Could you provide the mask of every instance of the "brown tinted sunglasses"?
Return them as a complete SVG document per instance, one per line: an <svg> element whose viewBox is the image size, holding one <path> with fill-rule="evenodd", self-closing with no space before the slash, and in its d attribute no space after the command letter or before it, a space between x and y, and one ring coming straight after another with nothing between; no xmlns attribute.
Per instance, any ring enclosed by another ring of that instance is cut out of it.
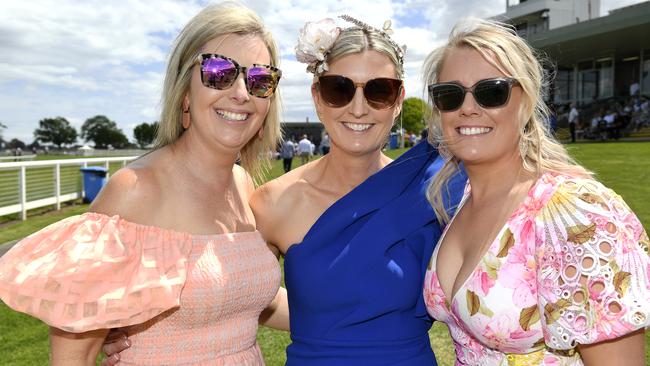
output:
<svg viewBox="0 0 650 366"><path fill-rule="evenodd" d="M403 83L402 80L390 78L377 78L369 80L365 83L356 83L351 79L341 75L327 75L319 77L316 87L321 97L326 104L332 107L339 108L348 105L353 99L356 93L357 87L362 87L364 96L369 106L375 109L386 109L394 106L401 92Z"/></svg>

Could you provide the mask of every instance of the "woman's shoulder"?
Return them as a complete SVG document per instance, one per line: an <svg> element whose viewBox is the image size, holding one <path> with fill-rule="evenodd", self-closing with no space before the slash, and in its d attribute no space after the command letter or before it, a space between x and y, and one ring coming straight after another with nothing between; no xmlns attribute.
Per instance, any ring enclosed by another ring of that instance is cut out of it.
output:
<svg viewBox="0 0 650 366"><path fill-rule="evenodd" d="M607 206L625 204L623 198L613 190L591 176L578 176L556 173L546 173L539 179L544 182L541 184L544 195L548 196L549 202L568 201L572 202L583 209L589 209L589 205L592 209L601 208L606 208Z"/></svg>
<svg viewBox="0 0 650 366"><path fill-rule="evenodd" d="M267 182L256 189L251 198L251 206L256 207L269 207L267 208L278 207L280 203L303 197L304 190L308 184L304 177L311 175L318 168L315 161L299 167L293 170Z"/></svg>
<svg viewBox="0 0 650 366"><path fill-rule="evenodd" d="M550 197L536 218L537 269L543 280L538 282L538 293L540 297L540 308L544 310L542 325L547 327L546 338L547 344L556 349L568 349L574 347L576 343L589 344L619 337L646 325L650 316L650 281L647 270L650 266L648 254L648 237L639 220L618 194L593 178L555 175L548 179L555 182Z"/></svg>
<svg viewBox="0 0 650 366"><path fill-rule="evenodd" d="M112 175L91 205L89 211L100 213L110 216L117 215L132 221L139 222L138 218L151 212L155 205L160 199L161 186L159 177L154 164L150 159L142 158L120 169Z"/></svg>

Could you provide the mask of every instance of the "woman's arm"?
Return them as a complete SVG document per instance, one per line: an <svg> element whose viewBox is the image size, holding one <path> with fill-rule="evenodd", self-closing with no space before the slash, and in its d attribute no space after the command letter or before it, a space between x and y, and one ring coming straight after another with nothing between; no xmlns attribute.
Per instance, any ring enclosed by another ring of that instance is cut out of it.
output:
<svg viewBox="0 0 650 366"><path fill-rule="evenodd" d="M641 366L645 365L645 328L618 338L598 343L586 345L579 345L578 349L584 362L585 366Z"/></svg>
<svg viewBox="0 0 650 366"><path fill-rule="evenodd" d="M50 366L94 366L98 355L105 338L108 333L108 329L103 329L81 333L69 333L56 328L50 327Z"/></svg>
<svg viewBox="0 0 650 366"><path fill-rule="evenodd" d="M259 321L260 324L279 330L289 331L289 313L287 295L286 289L281 286L274 299L264 311L260 314Z"/></svg>

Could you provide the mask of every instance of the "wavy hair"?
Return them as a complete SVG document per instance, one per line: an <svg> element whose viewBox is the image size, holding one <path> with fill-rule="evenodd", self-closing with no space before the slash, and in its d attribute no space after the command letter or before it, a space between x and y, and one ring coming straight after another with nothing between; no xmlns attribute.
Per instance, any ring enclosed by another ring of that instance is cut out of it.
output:
<svg viewBox="0 0 650 366"><path fill-rule="evenodd" d="M491 64L507 76L516 79L523 90L522 101L519 112L520 151L524 169L539 174L549 171L580 177L591 177L592 173L576 163L569 155L566 150L550 133L546 125L550 113L543 99L542 91L548 81L541 63L532 48L518 35L512 26L497 21L470 18L459 21L453 28L446 43L432 51L426 59L423 68L425 85L437 83L444 62L451 49L464 48L476 50ZM443 204L449 194L447 187L450 179L459 171L459 159L443 152L447 151L442 134L440 112L434 107L428 121L430 142L439 148L445 158L445 164L432 180L427 190L427 196L440 222L446 224L449 220L449 215Z"/></svg>

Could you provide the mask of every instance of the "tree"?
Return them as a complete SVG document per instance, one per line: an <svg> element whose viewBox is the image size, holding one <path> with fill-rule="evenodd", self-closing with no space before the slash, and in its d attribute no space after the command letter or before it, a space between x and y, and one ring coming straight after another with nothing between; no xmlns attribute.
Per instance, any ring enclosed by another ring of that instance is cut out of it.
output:
<svg viewBox="0 0 650 366"><path fill-rule="evenodd" d="M16 138L13 138L12 140L8 142L6 146L8 150L9 149L14 149L19 148L23 150L26 148L26 144L22 141Z"/></svg>
<svg viewBox="0 0 650 366"><path fill-rule="evenodd" d="M46 118L39 121L39 127L34 132L35 140L41 143L52 143L60 149L63 145L75 143L78 135L76 130L64 117L57 117L55 118Z"/></svg>
<svg viewBox="0 0 650 366"><path fill-rule="evenodd" d="M401 115L399 116L394 128L395 129L399 128L400 121L399 118L401 118L401 125L404 130L418 134L420 132L426 127L426 122L425 118L431 114L431 107L422 99L414 97L411 97L404 100Z"/></svg>
<svg viewBox="0 0 650 366"><path fill-rule="evenodd" d="M106 148L109 146L116 148L122 148L128 145L128 140L120 128L118 128L115 122L102 115L100 115L87 119L82 126L81 131L81 136L86 141L93 141L96 148Z"/></svg>
<svg viewBox="0 0 650 366"><path fill-rule="evenodd" d="M154 122L150 124L145 122L141 124L137 125L134 129L134 136L140 148L145 148L153 142L158 126L158 122Z"/></svg>

